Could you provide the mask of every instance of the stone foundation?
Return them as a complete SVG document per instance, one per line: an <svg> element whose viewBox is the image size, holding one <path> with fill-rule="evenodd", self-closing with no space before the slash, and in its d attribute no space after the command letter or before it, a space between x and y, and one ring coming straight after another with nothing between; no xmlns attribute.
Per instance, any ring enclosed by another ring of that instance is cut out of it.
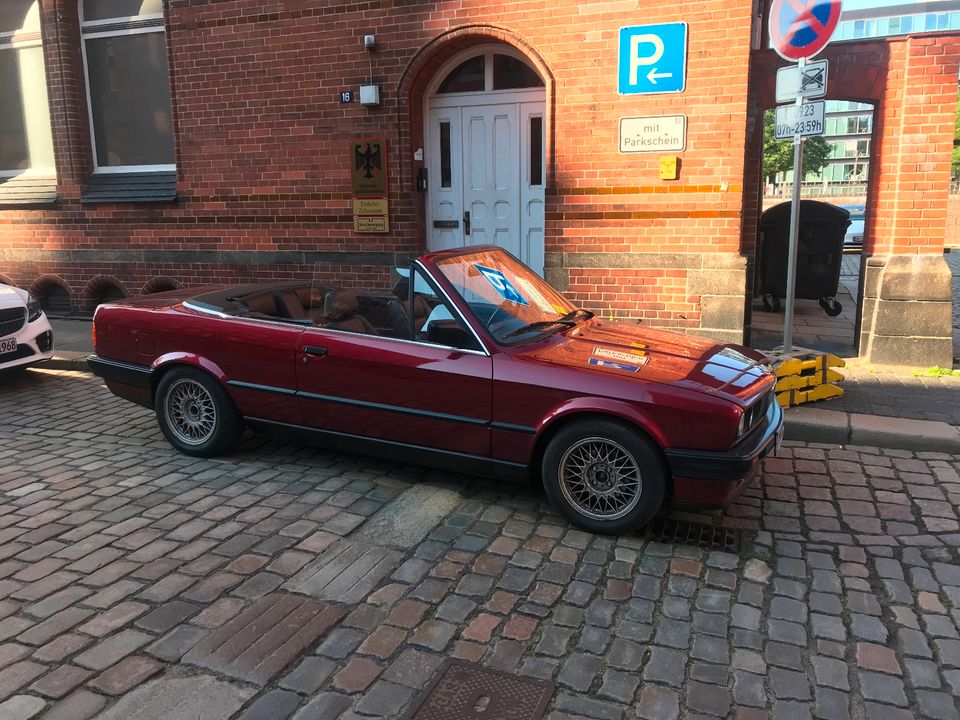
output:
<svg viewBox="0 0 960 720"><path fill-rule="evenodd" d="M941 254L924 255L897 255L875 256L867 258L864 269L862 313L860 327L860 356L871 363L925 367L935 366L951 367L953 359L952 334L952 307L951 272Z"/></svg>

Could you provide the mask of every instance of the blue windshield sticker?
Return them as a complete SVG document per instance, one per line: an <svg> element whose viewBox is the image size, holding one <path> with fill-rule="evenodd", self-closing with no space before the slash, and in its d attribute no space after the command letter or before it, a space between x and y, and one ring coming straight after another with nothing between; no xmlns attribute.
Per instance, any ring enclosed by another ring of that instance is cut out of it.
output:
<svg viewBox="0 0 960 720"><path fill-rule="evenodd" d="M485 267L478 264L474 264L477 269L495 289L500 296L509 301L522 305L528 305L528 303L520 293L510 282L501 271Z"/></svg>
<svg viewBox="0 0 960 720"><path fill-rule="evenodd" d="M616 362L595 357L590 357L588 363L591 365L603 368L608 368L635 373L640 370L640 366L629 364Z"/></svg>

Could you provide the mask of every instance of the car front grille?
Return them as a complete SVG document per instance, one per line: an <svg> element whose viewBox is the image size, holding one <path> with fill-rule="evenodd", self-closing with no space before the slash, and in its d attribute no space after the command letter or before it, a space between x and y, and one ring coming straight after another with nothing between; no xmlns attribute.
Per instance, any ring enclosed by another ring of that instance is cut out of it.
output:
<svg viewBox="0 0 960 720"><path fill-rule="evenodd" d="M0 337L4 337L12 335L20 330L26 323L26 309L19 306L19 308L0 309Z"/></svg>
<svg viewBox="0 0 960 720"><path fill-rule="evenodd" d="M745 411L746 418L745 431L749 431L762 421L775 397L774 393L770 392L765 395L752 406Z"/></svg>

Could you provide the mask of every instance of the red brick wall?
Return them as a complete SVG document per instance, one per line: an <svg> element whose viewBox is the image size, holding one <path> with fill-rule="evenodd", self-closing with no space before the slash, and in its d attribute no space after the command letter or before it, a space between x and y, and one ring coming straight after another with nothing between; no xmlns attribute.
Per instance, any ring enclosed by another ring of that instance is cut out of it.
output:
<svg viewBox="0 0 960 720"><path fill-rule="evenodd" d="M573 2L569 1L322 3L305 0L168 0L166 23L176 128L179 201L174 206L81 206L77 199L92 166L75 0L46 1L44 31L61 200L53 211L0 211L0 251L17 251L0 269L26 286L45 273L61 276L77 294L99 275L117 277L131 294L155 276L169 276L188 284L220 279L303 275L303 267L117 262L50 261L29 251L106 251L421 251L424 246L424 203L412 186L418 166L412 152L423 144L420 123L423 89L437 66L458 49L496 38L522 49L548 80L547 253L737 253L739 242L751 3L727 0L707 6L695 0L645 5L640 19L635 2ZM622 25L680 20L689 22L688 89L679 95L619 96L616 89L617 33ZM671 276L623 269L610 271L614 290L598 293L581 284L593 271L579 270L571 280L571 295L596 309L677 326L696 324L699 299L684 294L684 270L670 270ZM350 137L359 134L387 136L391 162L389 235L356 235L352 230L347 148ZM687 113L690 126L679 181L659 181L658 153L622 155L618 152L619 117ZM371 58L361 45L363 34L376 33L373 80L382 87L383 105L375 110L339 103L339 92L367 81ZM356 270L384 283L384 268Z"/></svg>
<svg viewBox="0 0 960 720"><path fill-rule="evenodd" d="M945 238L952 144L957 96L957 77L960 70L960 34L937 33L872 41L833 43L818 57L830 60L829 98L875 103L873 142L864 247L870 254L926 254L942 252ZM753 75L755 79L747 144L748 152L744 201L744 249L752 252L756 236L757 204L760 197L760 162L762 150L762 109L774 106L774 81L776 68L786 63L769 50L755 53Z"/></svg>

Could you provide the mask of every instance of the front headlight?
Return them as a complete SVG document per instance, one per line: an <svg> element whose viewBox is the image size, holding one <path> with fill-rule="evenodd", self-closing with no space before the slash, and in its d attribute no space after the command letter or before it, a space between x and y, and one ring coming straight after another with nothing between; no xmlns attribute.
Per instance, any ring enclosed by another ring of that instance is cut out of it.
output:
<svg viewBox="0 0 960 720"><path fill-rule="evenodd" d="M744 411L741 415L738 425L737 434L738 439L742 437L747 429L748 412Z"/></svg>
<svg viewBox="0 0 960 720"><path fill-rule="evenodd" d="M28 295L27 307L28 313L28 322L32 322L38 319L42 314L42 308L39 299L31 295Z"/></svg>

